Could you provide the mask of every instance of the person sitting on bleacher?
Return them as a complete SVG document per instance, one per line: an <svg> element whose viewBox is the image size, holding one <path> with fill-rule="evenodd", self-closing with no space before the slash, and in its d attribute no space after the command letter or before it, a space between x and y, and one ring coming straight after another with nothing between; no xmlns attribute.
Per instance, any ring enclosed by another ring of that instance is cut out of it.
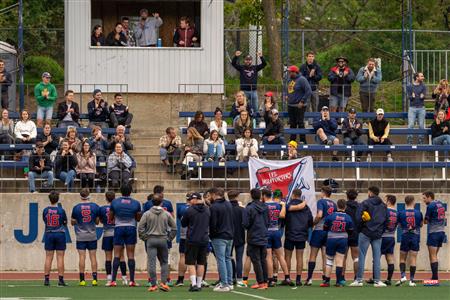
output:
<svg viewBox="0 0 450 300"><path fill-rule="evenodd" d="M356 111L354 108L350 108L347 118L345 118L342 124L342 129L343 139L344 145L365 145L361 138L362 134L363 125L356 117ZM356 161L360 162L361 158L362 152L358 151L356 155ZM350 161L350 153L347 152L345 160Z"/></svg>
<svg viewBox="0 0 450 300"><path fill-rule="evenodd" d="M173 127L168 127L166 130L166 134L160 138L159 142L160 154L160 158L163 163L167 168L167 172L171 174L174 170L174 163L178 162L181 154L181 137L178 135Z"/></svg>
<svg viewBox="0 0 450 300"><path fill-rule="evenodd" d="M260 114L263 118L266 125L270 120L270 113L272 109L278 109L278 107L272 92L271 91L267 91L264 96L265 96L264 101L261 105L259 111Z"/></svg>
<svg viewBox="0 0 450 300"><path fill-rule="evenodd" d="M238 91L235 95L235 101L233 104L231 109L230 116L233 120L233 122L235 122L240 113L245 110L249 113L250 117L254 117L254 112L252 107L251 104L246 97L245 93L242 91Z"/></svg>
<svg viewBox="0 0 450 300"><path fill-rule="evenodd" d="M49 187L53 186L53 181L52 162L49 155L44 151L44 145L40 142L36 142L36 149L34 153L29 157L29 164L28 181L30 194L36 192L35 182L35 178L42 178L47 180L47 184L42 186Z"/></svg>
<svg viewBox="0 0 450 300"><path fill-rule="evenodd" d="M239 116L234 123L234 134L236 139L243 137L244 131L247 128L252 128L252 122L248 112L245 110L241 112Z"/></svg>
<svg viewBox="0 0 450 300"><path fill-rule="evenodd" d="M445 120L445 111L441 109L438 113L436 120L432 123L431 127L432 137L432 141L433 145L450 145L450 132L449 134L450 122L447 120Z"/></svg>
<svg viewBox="0 0 450 300"><path fill-rule="evenodd" d="M188 128L190 127L194 127L200 135L204 138L208 137L210 131L207 124L204 120L204 115L202 111L197 111L195 114L194 119L189 123Z"/></svg>
<svg viewBox="0 0 450 300"><path fill-rule="evenodd" d="M237 154L236 159L240 162L248 161L249 157L259 158L258 153L258 143L256 139L252 137L252 131L250 127L248 127L244 129L242 137L237 139L236 142L236 148Z"/></svg>
<svg viewBox="0 0 450 300"><path fill-rule="evenodd" d="M90 147L91 151L96 155L97 162L106 163L108 153L109 145L106 139L103 135L100 127L94 126L92 129L92 136L88 140ZM97 169L98 176L102 181L104 185L106 182L106 177L107 171L105 166L98 166Z"/></svg>
<svg viewBox="0 0 450 300"><path fill-rule="evenodd" d="M94 183L96 171L96 155L91 151L89 142L86 139L82 144L82 148L80 152L76 154L77 162L76 172L81 181L81 187L84 188L90 188L90 189L94 188Z"/></svg>
<svg viewBox="0 0 450 300"><path fill-rule="evenodd" d="M74 92L71 90L67 90L65 93L65 101L58 104L57 112L58 120L58 128L66 128L70 126L75 127L80 127L79 123L79 116L80 114L79 109L79 105L73 101L74 97Z"/></svg>
<svg viewBox="0 0 450 300"><path fill-rule="evenodd" d="M110 141L109 148L113 152L117 143L121 143L122 145L123 150L128 153L128 151L133 150L133 144L131 143L129 135L125 134L126 128L125 130L125 126L121 125L118 125L116 129L116 134L112 137Z"/></svg>
<svg viewBox="0 0 450 300"><path fill-rule="evenodd" d="M280 118L279 119L279 114L278 110L274 109L271 112L271 117L270 121L266 126L263 136L263 141L262 139L263 144L282 144L282 145L286 144L284 136L284 125Z"/></svg>
<svg viewBox="0 0 450 300"><path fill-rule="evenodd" d="M0 144L14 144L14 124L13 120L9 119L9 113L7 109L3 109L2 112L2 116L0 124Z"/></svg>
<svg viewBox="0 0 450 300"><path fill-rule="evenodd" d="M380 108L376 110L376 118L369 122L369 132L368 145L392 145L392 144L388 137L389 137L390 125L388 120L384 118L384 110ZM388 162L392 162L393 160L391 152L387 151L386 153ZM371 152L368 152L367 161L371 163Z"/></svg>
<svg viewBox="0 0 450 300"><path fill-rule="evenodd" d="M225 161L224 154L225 156L225 148L223 140L219 137L219 134L217 130L212 130L210 134L210 137L204 141L203 148L203 152L206 156L205 159L210 162L215 161L221 161L221 162Z"/></svg>
<svg viewBox="0 0 450 300"><path fill-rule="evenodd" d="M223 140L226 145L227 143L225 139L227 135L227 125L226 121L224 121L222 117L223 113L221 109L218 106L215 110L214 114L215 118L210 123L210 131L216 130L219 134L219 137Z"/></svg>
<svg viewBox="0 0 450 300"><path fill-rule="evenodd" d="M27 110L23 110L21 113L21 117L20 121L17 122L15 126L14 131L16 139L16 144L34 144L37 135L37 131L36 124L32 121L29 118L29 114Z"/></svg>
<svg viewBox="0 0 450 300"><path fill-rule="evenodd" d="M432 98L435 99L435 111L436 117L440 110L444 110L446 113L446 118L444 119L450 119L449 113L448 109L450 105L450 89L448 81L445 79L441 79L432 94Z"/></svg>
<svg viewBox="0 0 450 300"><path fill-rule="evenodd" d="M315 139L318 143L326 145L339 145L339 140L336 136L336 131L338 127L337 122L334 118L330 118L329 110L327 106L323 106L321 110L321 117L314 122L313 127L315 131L316 135ZM340 161L337 157L337 151L333 151L333 155L332 160L335 161Z"/></svg>
<svg viewBox="0 0 450 300"><path fill-rule="evenodd" d="M45 152L50 155L57 150L59 146L58 139L56 135L52 134L51 129L51 125L49 124L45 124L42 132L37 135L36 141L38 142L42 142L44 146Z"/></svg>
<svg viewBox="0 0 450 300"><path fill-rule="evenodd" d="M75 154L81 151L81 146L82 142L78 136L77 131L75 127L69 127L68 126L66 135L64 138L60 138L60 147L58 148L61 148L63 142L67 142L68 143L70 148Z"/></svg>
<svg viewBox="0 0 450 300"><path fill-rule="evenodd" d="M108 104L102 97L102 93L100 89L95 89L93 92L93 100L88 103L87 108L88 108L89 126L91 128L94 126L98 126L102 128L108 128L108 123L107 123L109 115Z"/></svg>
<svg viewBox="0 0 450 300"><path fill-rule="evenodd" d="M298 145L296 141L290 141L288 144L288 151L284 153L282 159L287 160L296 159L298 158L298 154L297 149Z"/></svg>
<svg viewBox="0 0 450 300"><path fill-rule="evenodd" d="M118 125L122 125L126 127L126 128L130 128L133 117L133 114L129 112L129 107L123 104L123 99L122 94L118 93L117 92L114 96L114 102L109 108L109 114L110 124L112 128L116 128Z"/></svg>
<svg viewBox="0 0 450 300"><path fill-rule="evenodd" d="M71 193L72 189L76 175L76 171L77 161L74 151L70 147L67 140L62 141L60 150L59 150L55 159L55 173L56 177L62 181L67 188L67 191Z"/></svg>
<svg viewBox="0 0 450 300"><path fill-rule="evenodd" d="M129 183L131 175L132 159L124 152L121 143L116 143L115 147L115 151L110 154L108 158L107 169L108 167L108 176L111 180L111 184L113 188L118 188Z"/></svg>
<svg viewBox="0 0 450 300"><path fill-rule="evenodd" d="M189 127L187 130L187 134L186 141L182 148L182 153L180 157L180 161L182 161L182 165L186 168L188 168L189 163L194 161L199 163L202 159L203 151L203 145L204 139L198 131L193 127ZM184 176L187 174L181 174ZM183 171L182 173L184 173L184 169Z"/></svg>

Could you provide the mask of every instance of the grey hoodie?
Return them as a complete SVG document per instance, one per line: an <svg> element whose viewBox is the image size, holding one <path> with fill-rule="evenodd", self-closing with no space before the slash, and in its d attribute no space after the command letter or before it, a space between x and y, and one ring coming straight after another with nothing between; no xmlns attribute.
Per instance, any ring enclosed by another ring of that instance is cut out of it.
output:
<svg viewBox="0 0 450 300"><path fill-rule="evenodd" d="M176 235L176 224L174 218L166 211L160 206L153 206L151 209L144 213L140 221L138 226L138 230L139 238L145 241L150 238L162 238L167 237L171 242Z"/></svg>

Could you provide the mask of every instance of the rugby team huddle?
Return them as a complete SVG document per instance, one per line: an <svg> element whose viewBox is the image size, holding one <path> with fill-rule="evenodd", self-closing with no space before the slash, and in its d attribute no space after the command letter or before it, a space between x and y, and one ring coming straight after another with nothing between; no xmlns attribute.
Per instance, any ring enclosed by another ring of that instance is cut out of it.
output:
<svg viewBox="0 0 450 300"><path fill-rule="evenodd" d="M432 278L427 284L438 285L438 252L447 238L445 233L446 219L446 205L437 199L432 191L422 193L422 200L427 207L425 218L417 207L414 196L406 195L404 210L400 204L396 210L396 196L386 194L382 200L377 186L369 187L367 200L357 202L358 192L354 189L346 191L347 199L331 200L332 190L330 186L323 186L320 191L320 198L316 203L315 217L299 189L293 190L288 200L284 198L280 190L272 191L266 188L255 188L250 191L250 202L244 205L239 199L239 192L231 190L226 193L223 188L212 188L203 193L191 192L186 194L186 204L178 206L175 218L172 202L164 198L164 187L156 186L143 205L131 197L131 187L125 184L121 189L121 196L117 198L114 192L105 192L105 205L100 206L90 200L89 189L83 189L80 193L81 202L74 206L69 220L59 201L59 194L53 190L49 195L51 205L44 209L46 259L44 272L46 285L50 285L50 271L54 254L56 251L59 278L58 285L65 286L64 275L64 253L66 249L66 232L69 221L74 227L79 258L79 286L86 286L85 273L86 249L90 259L92 272L92 286L97 286L97 238L96 225L103 224L102 248L105 252L106 287L116 287L119 268L122 276L122 283L131 287L139 286L135 279L135 248L138 236L144 241L147 254L148 291L169 291L173 285L183 286L186 270L190 280L189 291L196 292L210 285L206 282L208 254L212 253L216 257L219 279L214 284L214 292L230 292L236 287L264 290L277 285L295 286L312 285L317 256L320 250L322 257L322 287L330 287L332 269L335 265L336 278L335 287L345 286L347 252L353 261L354 281L349 286L363 286L365 261L368 247L372 246L373 264L373 278L368 281L376 287L390 286L393 278L395 261L394 254L397 225L401 236L399 262L400 276L395 285L401 285L408 281L406 275L406 261L409 256L410 273L409 286L415 286L416 260L420 245L420 228L428 223L427 240ZM177 235L177 218L180 222L179 241L178 278L175 285L170 278L169 255L173 240ZM310 247L306 281L302 281L304 248L308 242ZM386 281L381 280L380 263L382 254L386 258L388 269ZM250 286L248 279L252 265L257 281ZM161 266L161 275L158 283L156 268L157 259ZM291 267L292 255L296 255L296 267ZM285 277L278 283L279 267ZM296 273L295 280L290 277L294 268ZM128 264L129 282L126 275Z"/></svg>

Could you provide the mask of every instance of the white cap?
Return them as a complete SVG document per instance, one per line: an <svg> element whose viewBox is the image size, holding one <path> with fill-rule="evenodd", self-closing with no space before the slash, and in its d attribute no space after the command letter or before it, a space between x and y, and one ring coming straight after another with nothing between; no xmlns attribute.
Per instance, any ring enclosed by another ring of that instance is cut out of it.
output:
<svg viewBox="0 0 450 300"><path fill-rule="evenodd" d="M378 108L380 109L377 109L376 114L378 115L379 114L383 114L384 116L384 110L382 108Z"/></svg>

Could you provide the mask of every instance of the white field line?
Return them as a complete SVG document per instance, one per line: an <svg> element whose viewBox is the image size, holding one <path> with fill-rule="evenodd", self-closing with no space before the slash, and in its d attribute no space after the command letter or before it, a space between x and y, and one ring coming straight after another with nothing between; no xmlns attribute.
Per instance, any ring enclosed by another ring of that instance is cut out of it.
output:
<svg viewBox="0 0 450 300"><path fill-rule="evenodd" d="M258 299L265 300L276 300L274 299L268 298L256 295L246 293L235 291L231 291L232 293L241 295L251 297Z"/></svg>

